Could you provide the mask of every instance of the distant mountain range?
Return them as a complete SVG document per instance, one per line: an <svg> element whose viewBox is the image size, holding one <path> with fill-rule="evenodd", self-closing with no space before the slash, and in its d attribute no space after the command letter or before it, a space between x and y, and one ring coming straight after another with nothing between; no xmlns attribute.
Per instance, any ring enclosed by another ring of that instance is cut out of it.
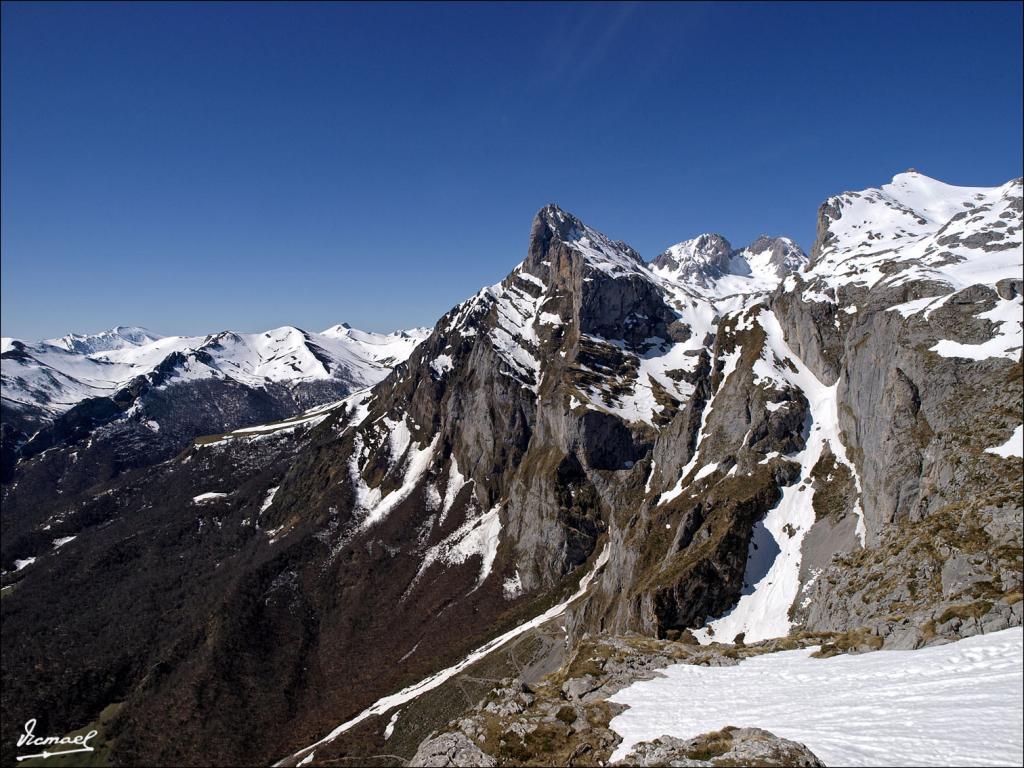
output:
<svg viewBox="0 0 1024 768"><path fill-rule="evenodd" d="M163 380L176 383L191 379L228 379L250 387L274 383L295 384L316 381L330 381L352 390L377 383L396 363L406 359L414 346L429 333L425 328L386 334L369 333L341 324L314 334L290 326L259 333L240 334L229 331L198 337L157 335L143 328L121 326L96 334L70 335L33 344L6 337L2 339L3 367L3 398L9 404L58 416L87 398L112 396L138 378L160 373Z"/></svg>
<svg viewBox="0 0 1024 768"><path fill-rule="evenodd" d="M193 438L211 431L227 430L292 415L297 411L339 399L354 391L377 383L429 333L425 328L386 334L367 333L341 323L317 334L286 326L261 333L222 332L200 337L176 336L164 337L142 328L121 326L96 334L73 334L32 344L6 337L1 340L3 477L8 478L16 461L71 441L80 441L102 429L99 449L88 448L105 464L110 459L106 444L131 434L136 455L124 455L120 465L139 466L169 457ZM144 448L137 445L148 429L153 435ZM88 452L78 451L79 460L88 459Z"/></svg>

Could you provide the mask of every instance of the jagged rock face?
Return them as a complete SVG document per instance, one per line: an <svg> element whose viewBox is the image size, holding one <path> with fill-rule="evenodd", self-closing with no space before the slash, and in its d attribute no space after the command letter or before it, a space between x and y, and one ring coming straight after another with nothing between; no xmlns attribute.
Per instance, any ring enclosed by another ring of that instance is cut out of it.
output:
<svg viewBox="0 0 1024 768"><path fill-rule="evenodd" d="M745 317L720 324L712 353L715 364L686 410L663 430L655 442L651 463L645 466L647 482L633 514L613 517L612 567L602 584L604 592L586 609L593 614L582 624L592 630L596 624L609 631L637 630L662 637L670 631L703 625L704 620L727 612L740 592L754 586L748 575L748 550L757 525L780 501L783 489L801 478L801 468L790 457L808 450L804 427L811 414L805 395L778 374L779 368L764 331L752 318L763 310L755 305ZM761 374L774 370L777 379Z"/></svg>
<svg viewBox="0 0 1024 768"><path fill-rule="evenodd" d="M110 684L95 693L78 693L54 722L93 717L110 702L128 702L116 726L118 758L154 763L265 762L294 753L382 697L429 675L565 597L600 550L604 566L590 591L564 618L571 643L595 633L636 631L663 638L691 629L698 642L781 637L797 626L844 632L885 619L894 643L915 644L906 626L942 604L929 632L945 637L1020 620L1020 458L993 453L1018 425L1021 403L1020 280L1006 274L1020 263L1020 183L964 193L929 180L897 178L891 186L832 199L824 206L812 263L786 238L761 238L740 251L712 235L675 247L651 264L553 205L537 213L524 263L441 318L429 336L379 384L319 413L260 432L238 432L194 446L146 479L139 473L74 495L36 515L18 514L18 550L5 555L4 643L33 625L28 602L54 593L60 633L95 631L95 666ZM184 557L198 508L232 531L200 546L202 609L182 612L165 639L153 644L142 610L126 635L92 624L73 608L86 584L118 594L138 586L125 571L145 573L147 592L180 604L194 595L158 548L133 548L124 541L167 534L171 557ZM43 697L19 677L4 697L4 723L14 723ZM86 691L84 675L68 661L55 670ZM79 538L48 554L49 531ZM174 743L159 734L166 712L174 714ZM239 342L225 335L209 341L223 350ZM256 740L251 700L261 700ZM229 495L196 502L200 490ZM36 662L25 656L5 676ZM204 717L216 707L216 735Z"/></svg>
<svg viewBox="0 0 1024 768"><path fill-rule="evenodd" d="M878 623L880 635L901 634L917 645L949 630L953 622L975 627L1011 625L1021 581L1020 538L1020 459L991 452L1019 425L1022 406L1021 361L1021 181L993 189L953 188L909 172L880 189L834 197L819 212L819 238L811 271L797 276L791 292L776 301L789 338L797 339L806 360L828 380L837 381L838 419L858 469L868 549L804 564L810 586L794 614L805 626L841 630ZM952 587L939 579L945 562L971 562L971 578ZM836 320L809 335L804 317L832 312ZM900 621L878 622L887 612L918 626L908 635Z"/></svg>
<svg viewBox="0 0 1024 768"><path fill-rule="evenodd" d="M989 615L987 626L1011 625L1020 590L1020 460L987 452L1010 436L1021 412L1021 345L1019 180L993 190L957 189L912 174L882 189L833 199L824 206L815 263L791 275L757 307L738 313L742 351L723 386L715 373L732 349L729 319L719 323L709 383L658 437L647 489L652 492L679 478L667 504L664 491L647 502L622 533L612 530L614 571L623 575L606 585L607 612L592 604L585 609L580 626L664 632L674 627L665 618L679 616L690 626L706 619L691 596L715 594L715 587L736 577L721 554L701 562L717 564L712 575L688 569L679 544L705 545L714 529L703 510L718 486L749 475L749 448L758 447L769 467L779 461L768 456L805 457L800 470L768 484L784 492L765 524L784 506L795 514L768 539L752 538L777 552L795 539L793 571L760 567L752 549L743 590L755 579L791 585L781 608L808 627L844 631L873 622L888 605L890 615L915 612L948 630L951 620L937 621L948 610ZM974 585L954 603L935 590L942 557L969 557ZM941 542L938 556L908 549L906 542L926 531L926 539ZM647 583L669 580L671 591L648 592L639 573L651 573L656 552L665 553ZM713 624L730 641L743 622L724 620ZM944 241L941 253L935 245L967 220L977 229ZM758 426L751 421L788 414L791 420ZM819 425L828 433L820 448L813 448ZM752 615L765 606L744 597ZM907 574L876 579L885 568ZM983 626L982 618L970 616L962 625ZM975 533L957 544L955 531ZM701 466L716 465L703 480ZM757 483L756 470L743 483ZM766 432L772 439L755 445Z"/></svg>

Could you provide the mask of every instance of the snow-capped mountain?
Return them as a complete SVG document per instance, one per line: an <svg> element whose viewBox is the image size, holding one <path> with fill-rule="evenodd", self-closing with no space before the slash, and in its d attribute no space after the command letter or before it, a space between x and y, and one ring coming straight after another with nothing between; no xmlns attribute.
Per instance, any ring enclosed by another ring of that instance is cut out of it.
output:
<svg viewBox="0 0 1024 768"><path fill-rule="evenodd" d="M269 383L285 384L318 381L336 381L352 389L370 386L383 378L395 364L407 358L413 347L427 335L426 328L385 334L368 333L341 324L316 334L287 326L260 333L238 333L227 331L205 336L161 336L141 328L121 327L90 335L73 334L32 344L5 337L2 341L3 398L9 404L38 409L52 415L63 413L86 398L111 396L128 385L133 379L160 371L166 383L202 378L231 380L254 388Z"/></svg>
<svg viewBox="0 0 1024 768"><path fill-rule="evenodd" d="M1021 183L1018 179L994 188L955 187L911 171L895 176L891 183L876 189L845 193L828 199L820 211L818 240L803 296L809 300L836 301L836 291L850 293L866 288L878 290L916 284L923 296L900 308L901 313L934 312L953 295L976 284L995 288L1003 281L1019 279L1023 268L1019 252Z"/></svg>
<svg viewBox="0 0 1024 768"><path fill-rule="evenodd" d="M722 236L706 235L670 248L652 263L553 204L534 217L525 258L504 278L448 311L405 360L373 386L333 403L252 426L259 407L281 412L284 385L263 374L297 368L330 376L327 337L361 338L340 328L298 341L211 336L121 398L91 398L58 418L65 452L45 453L43 437L4 490L5 646L4 723L18 723L56 696L84 723L119 701L115 749L121 762L314 765L383 755L433 765L417 748L433 740L442 760L460 754L471 764L604 762L616 752L608 695L673 660L718 666L766 650L821 645L831 653L917 647L1021 625L1021 429L1022 182L989 189L955 188L917 174L902 174L881 188L831 197L820 209L818 235L810 260L787 238L763 238L736 250ZM197 409L208 424L225 402L241 408L249 422L192 440L140 473L74 475L73 450L113 463L155 420L161 434ZM42 682L32 671L36 652L58 659L62 637L91 637L90 667L66 659ZM31 653L7 639L29 630L35 605L46 605L56 627ZM81 607L97 594L122 608L117 626L99 626ZM63 472L60 498L40 497L47 478ZM490 696L480 681L519 677ZM169 713L174 713L174 737L162 734Z"/></svg>
<svg viewBox="0 0 1024 768"><path fill-rule="evenodd" d="M141 328L119 327L97 334L75 334L35 343L3 338L1 362L3 427L0 441L2 477L10 480L16 463L40 456L25 472L39 474L51 494L171 457L198 436L289 417L377 383L429 334L426 328L385 334L369 333L341 324L316 334L287 326L259 333L222 332L205 336L161 336ZM70 465L64 453L75 456Z"/></svg>
<svg viewBox="0 0 1024 768"><path fill-rule="evenodd" d="M725 238L717 234L705 234L696 238L673 245L654 260L651 265L655 273L709 299L727 299L731 297L770 292L776 288L787 275L803 268L808 258L801 248L789 238L762 236L743 249L734 249Z"/></svg>

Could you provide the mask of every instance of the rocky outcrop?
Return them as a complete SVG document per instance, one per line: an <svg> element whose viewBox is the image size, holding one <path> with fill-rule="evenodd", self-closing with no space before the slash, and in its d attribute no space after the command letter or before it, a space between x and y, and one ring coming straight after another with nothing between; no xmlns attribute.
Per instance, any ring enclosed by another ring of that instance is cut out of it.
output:
<svg viewBox="0 0 1024 768"><path fill-rule="evenodd" d="M462 733L446 733L428 740L422 744L408 764L412 768L490 768L498 764L495 759L487 755Z"/></svg>
<svg viewBox="0 0 1024 768"><path fill-rule="evenodd" d="M1021 625L1024 608L1020 554L1021 513L1019 509L989 507L977 513L968 509L943 510L914 523L888 527L877 546L837 555L813 574L792 614L799 626L812 631L847 633L863 639L871 648L915 648Z"/></svg>
<svg viewBox="0 0 1024 768"><path fill-rule="evenodd" d="M767 731L755 728L735 728L730 726L720 731L704 734L685 740L668 736L635 745L625 758L610 764L616 766L667 766L680 767L753 765L764 766L797 766L801 768L820 768L825 766L805 745L778 737ZM499 764L494 758L486 754L461 732L442 734L424 742L408 764L413 768L442 768L473 767L488 768Z"/></svg>
<svg viewBox="0 0 1024 768"><path fill-rule="evenodd" d="M635 745L625 758L612 764L616 766L668 766L680 768L694 766L794 766L804 768L817 768L825 766L807 747L800 743L778 737L767 731L756 728L736 728L732 726L685 740L668 736Z"/></svg>

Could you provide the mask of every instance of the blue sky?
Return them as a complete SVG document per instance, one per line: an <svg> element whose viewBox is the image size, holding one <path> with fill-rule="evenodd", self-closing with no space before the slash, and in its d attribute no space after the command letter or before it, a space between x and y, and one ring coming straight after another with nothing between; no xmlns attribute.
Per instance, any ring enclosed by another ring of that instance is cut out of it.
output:
<svg viewBox="0 0 1024 768"><path fill-rule="evenodd" d="M567 5L3 4L2 30L2 334L31 339L134 323L165 334L262 329L285 324L316 330L341 321L376 331L432 323L453 304L505 275L525 255L531 215L553 201L650 258L675 241L714 230L740 245L763 233L790 235L810 248L818 205L831 193L877 185L910 166L954 184L995 185L1022 174L1021 4Z"/></svg>

